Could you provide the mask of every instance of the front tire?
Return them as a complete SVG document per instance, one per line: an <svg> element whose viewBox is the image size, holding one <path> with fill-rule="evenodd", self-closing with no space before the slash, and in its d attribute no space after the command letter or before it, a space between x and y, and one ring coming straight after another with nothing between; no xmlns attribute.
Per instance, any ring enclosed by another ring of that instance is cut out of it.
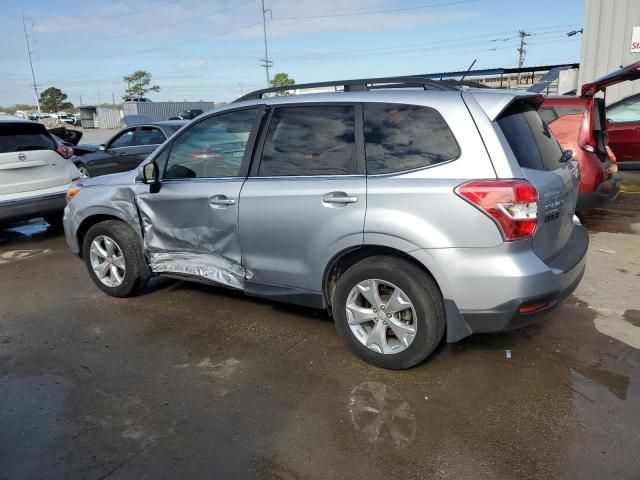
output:
<svg viewBox="0 0 640 480"><path fill-rule="evenodd" d="M417 365L433 352L443 338L445 327L445 317L442 296L437 285L430 275L413 263L400 257L386 256L375 256L364 260L352 266L338 279L332 303L335 324L338 332L352 352L367 362L383 368L394 369L406 369Z"/></svg>
<svg viewBox="0 0 640 480"><path fill-rule="evenodd" d="M146 286L151 274L143 255L140 243L134 231L124 222L116 220L109 220L92 225L85 236L83 244L83 255L86 266L93 281L103 292L115 297L126 297L135 295Z"/></svg>
<svg viewBox="0 0 640 480"><path fill-rule="evenodd" d="M84 164L81 163L76 165L80 174L81 179L86 179L90 178L90 174L88 169L87 168Z"/></svg>

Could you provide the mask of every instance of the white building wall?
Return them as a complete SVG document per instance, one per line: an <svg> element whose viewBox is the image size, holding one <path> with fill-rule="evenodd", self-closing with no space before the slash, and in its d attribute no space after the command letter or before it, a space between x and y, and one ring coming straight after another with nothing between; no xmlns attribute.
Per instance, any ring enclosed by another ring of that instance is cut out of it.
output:
<svg viewBox="0 0 640 480"><path fill-rule="evenodd" d="M585 0L585 15L583 27L584 31L582 38L580 66L578 85L582 85L595 79L629 64L640 61L640 53L631 53L632 33L633 26L640 26L640 0ZM640 80L625 82L607 89L607 103L611 103L634 93L640 92Z"/></svg>

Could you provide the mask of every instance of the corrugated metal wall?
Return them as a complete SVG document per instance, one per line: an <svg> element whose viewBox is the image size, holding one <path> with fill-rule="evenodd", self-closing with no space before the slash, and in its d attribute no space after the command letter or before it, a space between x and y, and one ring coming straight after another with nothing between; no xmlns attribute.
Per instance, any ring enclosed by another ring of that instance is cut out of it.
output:
<svg viewBox="0 0 640 480"><path fill-rule="evenodd" d="M103 107L97 107L97 121L99 128L106 128L113 129L120 128L120 120L122 116L122 113L120 109L107 108Z"/></svg>
<svg viewBox="0 0 640 480"><path fill-rule="evenodd" d="M597 78L620 68L620 66L640 61L640 53L630 53L633 26L640 26L640 0L585 0L585 17L583 27L584 31L582 39L579 77L578 82L580 86ZM625 82L607 89L607 103L611 103L634 93L640 92L640 80Z"/></svg>
<svg viewBox="0 0 640 480"><path fill-rule="evenodd" d="M185 110L200 109L206 112L214 109L214 102L125 102L123 105L124 115L145 115L157 121L166 120Z"/></svg>

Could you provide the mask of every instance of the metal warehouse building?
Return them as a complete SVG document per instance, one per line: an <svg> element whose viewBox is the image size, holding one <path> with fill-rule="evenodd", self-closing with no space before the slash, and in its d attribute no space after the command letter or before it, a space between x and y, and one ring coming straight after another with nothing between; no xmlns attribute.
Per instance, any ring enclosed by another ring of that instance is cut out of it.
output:
<svg viewBox="0 0 640 480"><path fill-rule="evenodd" d="M585 16L583 28L578 86L590 81L628 64L640 61L640 0L585 0ZM621 84L607 89L607 103L611 103L634 93L640 92L640 80Z"/></svg>

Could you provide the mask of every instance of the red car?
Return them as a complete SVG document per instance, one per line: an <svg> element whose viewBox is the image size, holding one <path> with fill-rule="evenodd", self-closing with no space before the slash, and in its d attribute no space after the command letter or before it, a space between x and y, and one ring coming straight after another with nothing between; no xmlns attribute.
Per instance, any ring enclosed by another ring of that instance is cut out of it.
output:
<svg viewBox="0 0 640 480"><path fill-rule="evenodd" d="M617 172L616 151L609 148L607 134L607 121L604 94L607 87L621 82L640 78L640 61L582 86L581 96L547 96L540 110L541 115L564 149L571 149L579 164L581 177L580 190L577 211L585 211L605 205L616 197L620 187L620 178ZM597 92L603 92L602 97L596 97Z"/></svg>
<svg viewBox="0 0 640 480"><path fill-rule="evenodd" d="M635 94L621 100L608 106L607 109L607 124L608 142L615 155L620 168L627 167L635 168L640 167L640 94Z"/></svg>

